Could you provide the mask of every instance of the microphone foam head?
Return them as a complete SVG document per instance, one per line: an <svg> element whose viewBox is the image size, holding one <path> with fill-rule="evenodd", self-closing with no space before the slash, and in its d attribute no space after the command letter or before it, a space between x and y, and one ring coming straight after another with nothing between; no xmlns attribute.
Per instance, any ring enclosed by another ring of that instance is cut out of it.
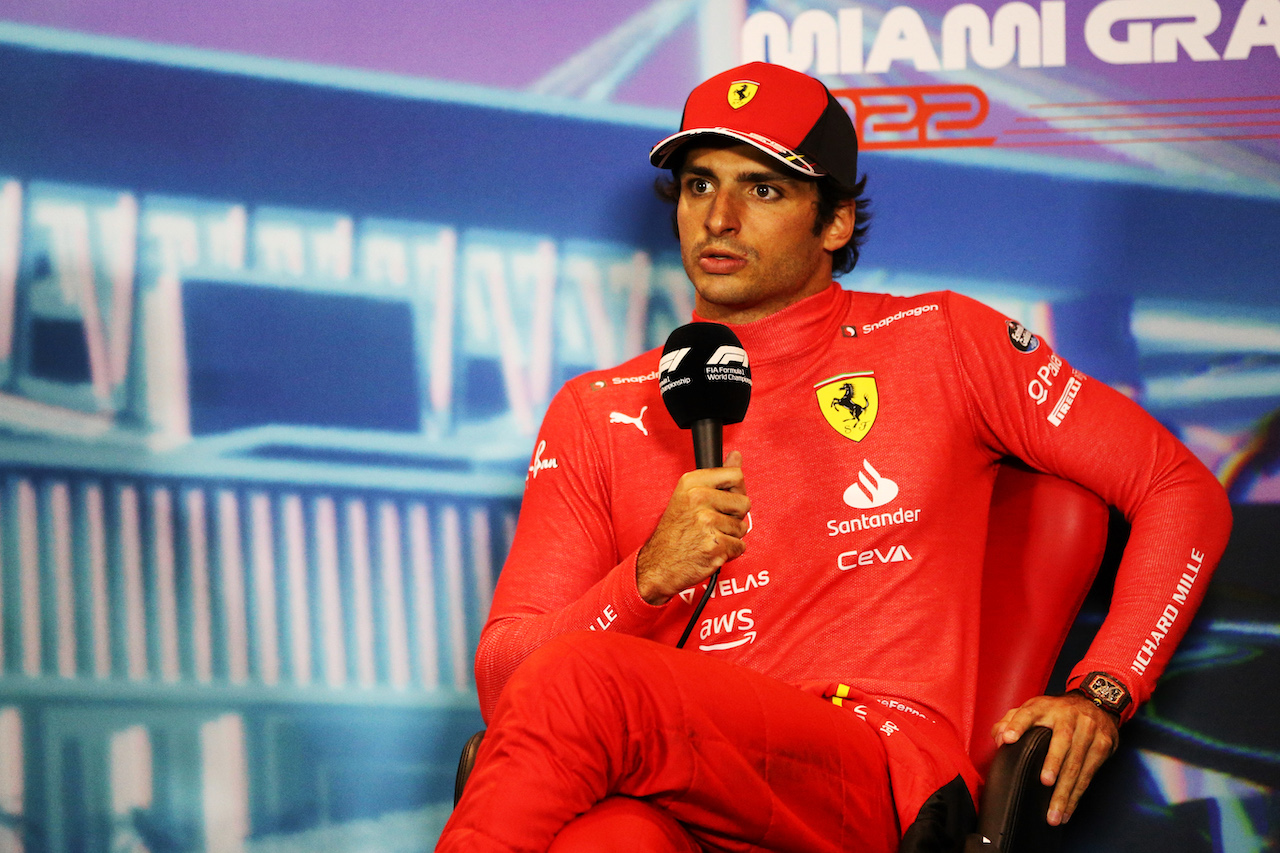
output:
<svg viewBox="0 0 1280 853"><path fill-rule="evenodd" d="M697 420L711 419L726 424L740 423L744 418L749 404L752 383L748 356L734 332L726 326L715 323L697 322L679 327L671 333L665 345L659 368L659 385L665 405L678 426L688 430Z"/></svg>

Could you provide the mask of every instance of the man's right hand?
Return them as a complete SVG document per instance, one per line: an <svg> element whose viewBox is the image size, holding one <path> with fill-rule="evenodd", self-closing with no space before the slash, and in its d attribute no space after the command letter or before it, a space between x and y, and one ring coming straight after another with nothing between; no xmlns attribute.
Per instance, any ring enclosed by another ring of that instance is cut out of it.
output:
<svg viewBox="0 0 1280 853"><path fill-rule="evenodd" d="M731 451L723 467L692 470L681 477L663 514L650 538L637 555L637 587L643 599L651 605L663 605L678 593L704 580L717 569L743 553L750 501L746 494L740 452Z"/></svg>

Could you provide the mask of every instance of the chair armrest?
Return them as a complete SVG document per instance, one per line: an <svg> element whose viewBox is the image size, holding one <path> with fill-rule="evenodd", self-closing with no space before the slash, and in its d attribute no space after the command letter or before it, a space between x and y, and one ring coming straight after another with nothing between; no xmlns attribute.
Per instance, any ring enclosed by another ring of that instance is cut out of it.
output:
<svg viewBox="0 0 1280 853"><path fill-rule="evenodd" d="M463 790L472 770L478 750L486 732L482 730L472 735L464 745L460 757L456 774L453 803L455 808L462 795Z"/></svg>
<svg viewBox="0 0 1280 853"><path fill-rule="evenodd" d="M1062 846L1062 828L1048 825L1046 818L1054 787L1043 785L1039 779L1052 735L1052 729L1038 726L1030 729L1016 743L1003 745L998 749L987 778L980 802L977 833L969 839L965 852L986 851L993 853L1056 853Z"/></svg>

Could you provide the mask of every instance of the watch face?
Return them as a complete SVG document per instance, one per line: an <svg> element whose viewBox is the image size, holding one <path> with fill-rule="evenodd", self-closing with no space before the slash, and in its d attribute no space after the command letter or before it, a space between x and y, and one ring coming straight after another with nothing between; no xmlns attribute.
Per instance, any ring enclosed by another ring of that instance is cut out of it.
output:
<svg viewBox="0 0 1280 853"><path fill-rule="evenodd" d="M1101 702L1108 708L1118 712L1123 710L1130 700L1129 693L1123 684L1105 673L1096 672L1088 674L1082 686L1084 690Z"/></svg>

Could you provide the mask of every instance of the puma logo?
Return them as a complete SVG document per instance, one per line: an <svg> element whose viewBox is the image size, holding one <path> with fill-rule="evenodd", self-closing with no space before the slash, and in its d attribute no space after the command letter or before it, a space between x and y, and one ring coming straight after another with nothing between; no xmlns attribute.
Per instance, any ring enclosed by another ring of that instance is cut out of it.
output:
<svg viewBox="0 0 1280 853"><path fill-rule="evenodd" d="M623 423L633 425L639 429L643 434L647 436L648 432L642 421L644 415L647 410L647 406L644 406L640 411L639 415L634 418L620 412L615 411L610 413L610 423Z"/></svg>

